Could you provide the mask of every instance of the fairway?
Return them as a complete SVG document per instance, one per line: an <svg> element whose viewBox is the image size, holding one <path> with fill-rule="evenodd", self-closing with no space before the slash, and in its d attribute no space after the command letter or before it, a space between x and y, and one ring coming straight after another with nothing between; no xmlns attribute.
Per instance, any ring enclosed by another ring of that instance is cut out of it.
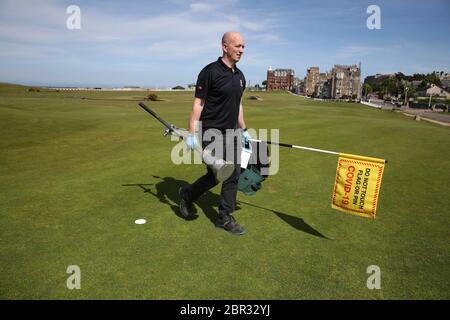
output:
<svg viewBox="0 0 450 320"><path fill-rule="evenodd" d="M144 91L116 92L72 91L60 92L27 92L28 87L0 84L0 194L0 299L450 299L449 245L450 173L450 128L412 119L399 113L369 108L359 104L314 101L286 93L246 92L244 102L247 126L257 129L280 129L280 142L387 159L378 205L377 218L372 220L330 209L338 156L280 148L280 171L263 183L263 188L253 196L238 195L239 210L234 213L237 219L249 231L242 237L234 236L214 226L220 190L218 186L202 197L196 205L198 218L189 222L181 218L178 211L178 187L194 182L205 170L204 165L174 165L169 158L174 143L162 135L164 127L136 105L146 95ZM157 92L160 102L145 102L166 120L186 128L194 92ZM72 265L80 266L81 274L81 289L68 290L66 269ZM381 272L381 289L369 290L367 267L377 265ZM247 99L252 95L262 96L263 101ZM146 224L136 225L135 219L146 219Z"/></svg>

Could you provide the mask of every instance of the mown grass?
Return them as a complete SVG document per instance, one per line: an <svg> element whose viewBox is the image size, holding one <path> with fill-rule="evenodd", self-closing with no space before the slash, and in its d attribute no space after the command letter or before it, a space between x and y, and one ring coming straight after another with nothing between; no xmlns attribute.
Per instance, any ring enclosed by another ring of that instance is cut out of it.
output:
<svg viewBox="0 0 450 320"><path fill-rule="evenodd" d="M177 215L178 187L192 182L204 172L204 166L174 165L170 160L170 152L174 142L162 137L162 126L137 106L136 102L145 92L28 92L25 87L2 84L0 88L0 150L1 200L0 209L0 297L4 299L379 299L449 299L449 186L450 132L448 128L425 122L417 122L398 113L373 109L356 104L312 101L284 93L257 93L264 101L244 99L247 125L255 129L278 128L282 142L388 159L381 189L377 218L373 221L331 210L331 196L337 161L335 156L281 148L279 173L264 182L263 189L253 196L238 195L239 209L234 215L249 230L245 236L236 237L214 227L220 189L216 186L197 203L198 219L186 222ZM161 101L149 103L163 118L185 128L192 102L192 92L157 92ZM381 290L368 290L366 268L375 264L381 268ZM68 265L78 265L81 269L81 290L67 290ZM134 219L147 218L147 225L134 225Z"/></svg>

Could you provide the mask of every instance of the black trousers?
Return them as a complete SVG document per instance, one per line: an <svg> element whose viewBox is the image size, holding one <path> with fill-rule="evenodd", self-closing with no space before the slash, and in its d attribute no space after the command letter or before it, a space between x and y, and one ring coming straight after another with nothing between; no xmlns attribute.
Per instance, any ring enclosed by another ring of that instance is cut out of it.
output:
<svg viewBox="0 0 450 320"><path fill-rule="evenodd" d="M232 175L227 180L223 181L221 191L219 207L219 215L230 214L235 210L238 187L238 182L240 174L240 159L242 139L241 130L237 129L232 131L223 132L219 135L219 131L215 131L216 135L212 136L208 135L204 130L202 142L202 148L204 149L211 145L212 142L215 142L214 146L222 146L222 152L217 152L217 150L213 150L212 154L217 157L234 163L235 169ZM184 194L182 195L187 202L195 202L204 193L214 187L219 183L215 177L212 169L207 165L207 172L193 183L184 189Z"/></svg>

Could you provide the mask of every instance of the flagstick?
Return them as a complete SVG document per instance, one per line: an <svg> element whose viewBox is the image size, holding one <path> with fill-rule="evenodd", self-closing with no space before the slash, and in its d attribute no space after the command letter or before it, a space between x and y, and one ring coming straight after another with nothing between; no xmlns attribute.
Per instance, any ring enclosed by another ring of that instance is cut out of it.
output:
<svg viewBox="0 0 450 320"><path fill-rule="evenodd" d="M265 141L256 139L248 139L251 141L257 142L259 143L264 142L268 144L278 145L283 147L294 148L312 151L317 152L332 154L339 155L339 153L337 152L332 151L324 150L313 148L306 147L294 145L282 143L278 143L269 141Z"/></svg>
<svg viewBox="0 0 450 320"><path fill-rule="evenodd" d="M259 143L264 142L268 144L278 145L284 147L300 149L317 152L324 153L332 154L336 155L340 155L342 154L337 152L325 150L313 148L306 147L288 144L283 143L279 143L268 141L261 140L255 139L248 139L251 141L257 142ZM388 161L383 159L384 161L384 163L388 163Z"/></svg>

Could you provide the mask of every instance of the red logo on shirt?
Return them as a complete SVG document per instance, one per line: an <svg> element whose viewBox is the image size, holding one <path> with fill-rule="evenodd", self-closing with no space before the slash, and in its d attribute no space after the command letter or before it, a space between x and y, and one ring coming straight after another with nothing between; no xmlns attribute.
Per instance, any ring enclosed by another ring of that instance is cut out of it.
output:
<svg viewBox="0 0 450 320"><path fill-rule="evenodd" d="M204 88L201 86L197 86L198 90L202 90Z"/></svg>

